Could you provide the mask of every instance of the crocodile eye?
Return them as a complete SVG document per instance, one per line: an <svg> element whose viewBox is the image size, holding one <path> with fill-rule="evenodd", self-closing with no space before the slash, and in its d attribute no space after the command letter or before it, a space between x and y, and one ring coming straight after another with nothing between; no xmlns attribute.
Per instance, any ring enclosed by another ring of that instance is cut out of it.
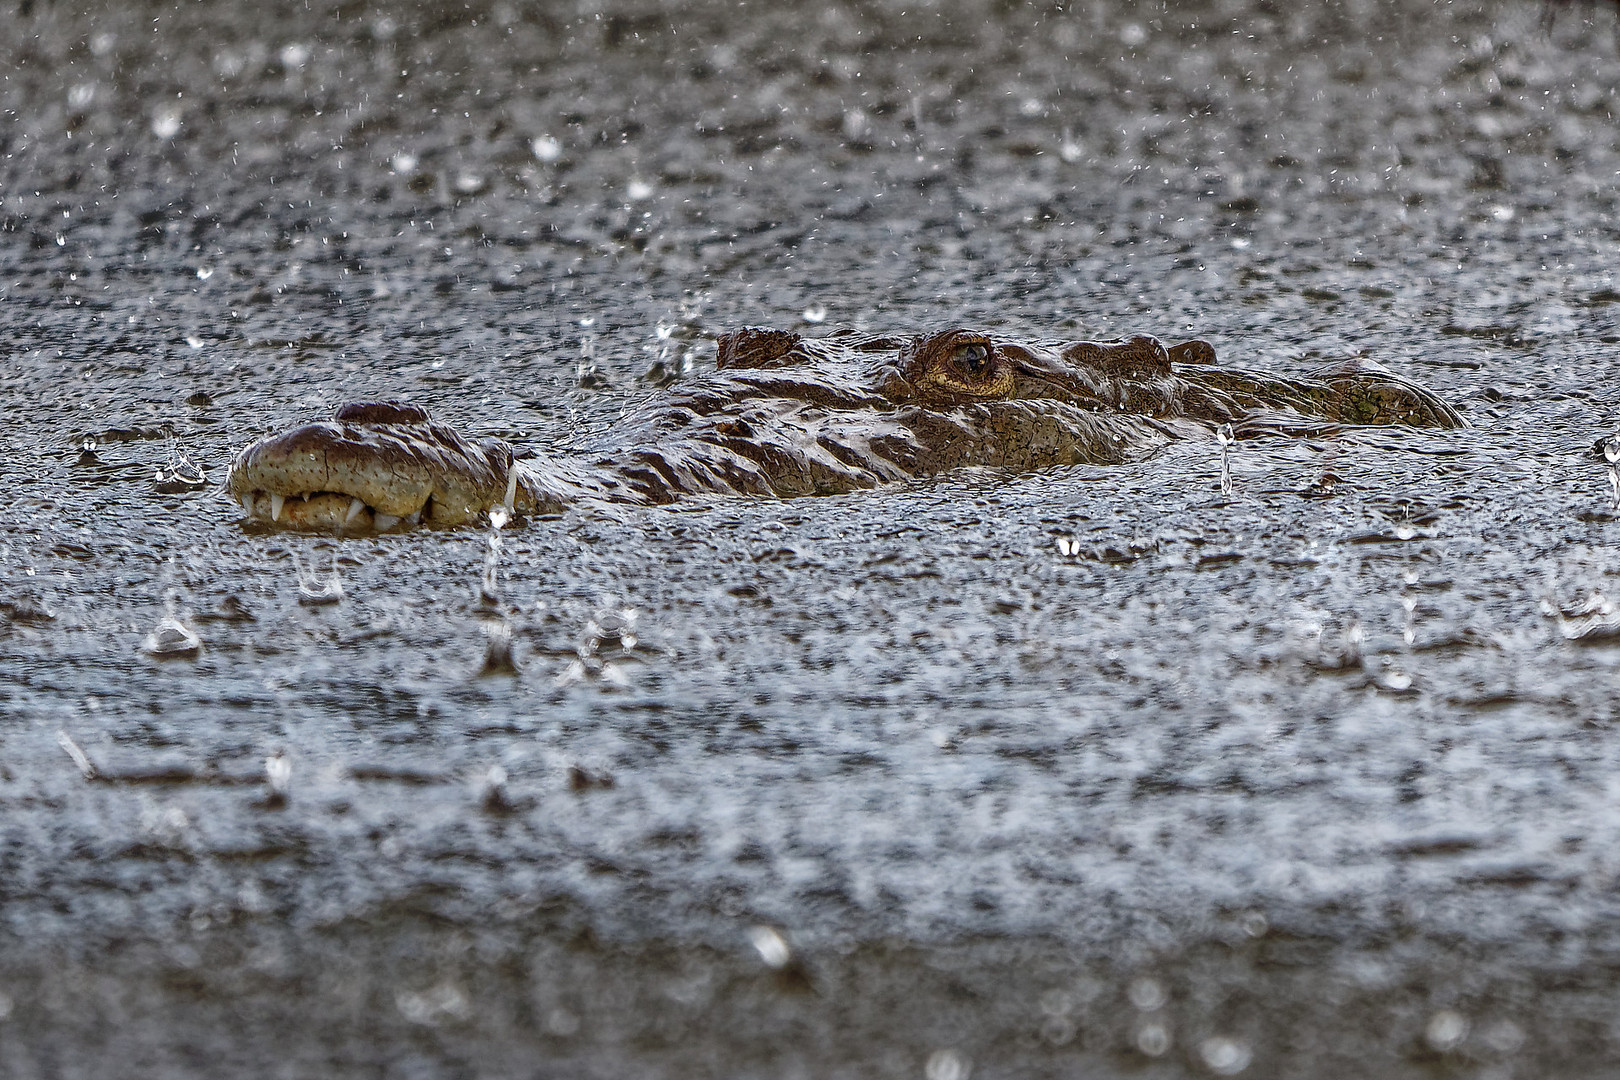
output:
<svg viewBox="0 0 1620 1080"><path fill-rule="evenodd" d="M965 375L976 379L985 377L990 371L992 366L989 347L982 343L969 343L958 347L952 354L953 363Z"/></svg>

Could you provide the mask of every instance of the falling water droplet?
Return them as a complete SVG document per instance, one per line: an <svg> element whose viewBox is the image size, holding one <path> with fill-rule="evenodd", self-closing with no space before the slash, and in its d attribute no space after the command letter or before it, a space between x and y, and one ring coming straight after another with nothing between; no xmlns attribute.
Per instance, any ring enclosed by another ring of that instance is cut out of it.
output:
<svg viewBox="0 0 1620 1080"><path fill-rule="evenodd" d="M631 201L641 201L651 198L655 191L654 185L640 179L633 179L627 184L626 194Z"/></svg>
<svg viewBox="0 0 1620 1080"><path fill-rule="evenodd" d="M209 279L213 276L214 272L213 267L199 267L196 271L196 275L199 280L205 281Z"/></svg>
<svg viewBox="0 0 1620 1080"><path fill-rule="evenodd" d="M531 150L535 158L544 163L551 163L557 161L561 156L563 147L559 140L549 135L544 135L531 140Z"/></svg>
<svg viewBox="0 0 1620 1080"><path fill-rule="evenodd" d="M415 172L419 161L416 155L406 152L400 152L393 155L390 161L390 170L396 174L405 174Z"/></svg>
<svg viewBox="0 0 1620 1080"><path fill-rule="evenodd" d="M1466 1037L1470 1027L1468 1019L1459 1013L1446 1008L1435 1013L1425 1027L1425 1039L1433 1050L1443 1053L1456 1049Z"/></svg>
<svg viewBox="0 0 1620 1080"><path fill-rule="evenodd" d="M1217 1074L1223 1076L1231 1076L1242 1072L1252 1061L1252 1053L1246 1043L1232 1038L1221 1036L1213 1036L1202 1041L1199 1047L1200 1053L1208 1067Z"/></svg>
<svg viewBox="0 0 1620 1080"><path fill-rule="evenodd" d="M182 124L181 114L175 110L166 108L160 110L154 115L151 125L151 132L160 139L169 139L178 134Z"/></svg>
<svg viewBox="0 0 1620 1080"><path fill-rule="evenodd" d="M777 930L769 926L759 925L751 928L748 932L749 940L765 964L771 968L781 970L792 960L792 951L784 936Z"/></svg>
<svg viewBox="0 0 1620 1080"><path fill-rule="evenodd" d="M828 313L826 306L819 302L815 302L805 308L801 315L804 321L811 324L819 324L825 321Z"/></svg>

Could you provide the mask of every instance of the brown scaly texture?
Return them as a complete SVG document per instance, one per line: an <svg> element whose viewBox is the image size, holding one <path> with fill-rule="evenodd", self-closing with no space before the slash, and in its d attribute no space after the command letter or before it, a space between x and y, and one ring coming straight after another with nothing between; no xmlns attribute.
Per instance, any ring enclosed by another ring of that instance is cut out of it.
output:
<svg viewBox="0 0 1620 1080"><path fill-rule="evenodd" d="M1455 411L1423 387L1368 362L1350 361L1298 379L1217 368L1211 345L1197 340L1168 347L1148 335L1111 343L1021 341L969 329L954 329L908 339L841 332L813 341L790 331L749 328L719 338L716 373L659 396L627 415L604 445L561 460L520 460L500 440L469 441L413 405L389 402L345 405L331 420L306 425L246 447L233 466L226 486L251 518L296 528L367 531L408 523L465 524L502 505L520 513L549 511L582 499L657 505L698 493L781 497L842 493L970 466L1024 471L1062 464L1115 464L1143 457L1174 437L1207 435L1224 423L1241 434L1365 423L1445 428L1465 425Z"/></svg>

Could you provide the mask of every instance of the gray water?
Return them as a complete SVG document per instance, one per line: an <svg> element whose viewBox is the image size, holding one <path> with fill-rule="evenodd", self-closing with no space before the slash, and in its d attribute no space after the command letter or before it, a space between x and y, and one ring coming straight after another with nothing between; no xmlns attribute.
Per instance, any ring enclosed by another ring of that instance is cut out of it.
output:
<svg viewBox="0 0 1620 1080"><path fill-rule="evenodd" d="M37 0L10 11L0 55L0 573L0 1076L773 1077L1602 1077L1620 1053L1620 812L1613 492L1593 441L1614 431L1619 66L1611 10L1512 3L864 4L779 12L774 5L110 5L85 11ZM433 531L345 540L249 530L217 487L236 448L350 399L410 398L466 430L558 454L661 386L712 367L714 335L744 324L914 332L967 323L1043 337L1206 336L1227 362L1288 372L1364 352L1456 401L1472 429L1239 442L1225 494L1219 445L1187 442L1133 467L963 473L846 497L576 511L502 530Z"/></svg>

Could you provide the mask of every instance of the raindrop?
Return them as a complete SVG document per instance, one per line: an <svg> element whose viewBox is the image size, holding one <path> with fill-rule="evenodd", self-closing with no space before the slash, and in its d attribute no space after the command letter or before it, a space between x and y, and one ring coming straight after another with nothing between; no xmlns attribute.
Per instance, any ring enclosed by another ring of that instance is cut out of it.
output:
<svg viewBox="0 0 1620 1080"><path fill-rule="evenodd" d="M792 959L791 948L783 935L772 927L761 925L749 928L748 938L764 963L773 969L782 970Z"/></svg>
<svg viewBox="0 0 1620 1080"><path fill-rule="evenodd" d="M311 53L309 47L300 43L293 43L282 48L278 54L281 64L289 70L301 69L309 60Z"/></svg>
<svg viewBox="0 0 1620 1080"><path fill-rule="evenodd" d="M55 238L55 243L59 246L65 246L66 240L64 234L58 233Z"/></svg>
<svg viewBox="0 0 1620 1080"><path fill-rule="evenodd" d="M213 277L214 271L213 267L199 267L196 271L196 275L199 280L205 281Z"/></svg>
<svg viewBox="0 0 1620 1080"><path fill-rule="evenodd" d="M641 201L651 198L655 190L652 184L640 179L632 179L627 186L626 192L629 199L633 201Z"/></svg>
<svg viewBox="0 0 1620 1080"><path fill-rule="evenodd" d="M86 780L93 780L97 775L97 769L84 752L71 737L64 731L59 731L57 739L58 743L69 756Z"/></svg>
<svg viewBox="0 0 1620 1080"><path fill-rule="evenodd" d="M71 88L68 95L68 99L70 106L76 109L81 109L89 105L94 98L96 90L95 84L89 83L80 83Z"/></svg>
<svg viewBox="0 0 1620 1080"><path fill-rule="evenodd" d="M475 195L484 191L488 185L486 180L483 176L473 173L467 172L456 175L453 186L458 194L467 195Z"/></svg>
<svg viewBox="0 0 1620 1080"><path fill-rule="evenodd" d="M971 1074L971 1061L955 1049L941 1049L933 1052L929 1057L925 1067L925 1080L968 1080Z"/></svg>
<svg viewBox="0 0 1620 1080"><path fill-rule="evenodd" d="M1222 1036L1215 1036L1203 1040L1199 1047L1201 1056L1209 1068L1218 1075L1227 1076L1235 1075L1245 1070L1252 1060L1252 1054L1248 1046L1242 1041Z"/></svg>
<svg viewBox="0 0 1620 1080"><path fill-rule="evenodd" d="M1496 205L1491 208L1491 215L1496 221L1503 222L1509 221L1513 219L1515 215L1515 211L1511 206L1503 205Z"/></svg>
<svg viewBox="0 0 1620 1080"><path fill-rule="evenodd" d="M201 349L205 343L203 339L195 335L188 335L185 340L189 347L193 349Z"/></svg>
<svg viewBox="0 0 1620 1080"><path fill-rule="evenodd" d="M1058 148L1059 157L1064 163L1072 164L1081 160L1086 152L1083 144L1074 138L1069 130L1065 129Z"/></svg>
<svg viewBox="0 0 1620 1080"><path fill-rule="evenodd" d="M549 135L544 135L531 140L531 150L535 158L544 163L551 163L557 161L561 156L563 147L559 140Z"/></svg>
<svg viewBox="0 0 1620 1080"><path fill-rule="evenodd" d="M1137 1048L1145 1055L1151 1057L1160 1057L1170 1049L1172 1041L1168 1030L1162 1023L1151 1022L1141 1026L1137 1031L1135 1041Z"/></svg>
<svg viewBox="0 0 1620 1080"><path fill-rule="evenodd" d="M870 120L865 111L859 108L852 108L845 113L842 125L843 134L846 140L852 142L858 142L864 140L869 135L871 126Z"/></svg>
<svg viewBox="0 0 1620 1080"><path fill-rule="evenodd" d="M415 171L419 160L416 155L406 152L398 152L390 159L390 168L396 174L407 174Z"/></svg>
<svg viewBox="0 0 1620 1080"><path fill-rule="evenodd" d="M90 40L90 48L93 55L99 57L108 55L115 47L117 39L115 34L110 32L104 32L94 35Z"/></svg>
<svg viewBox="0 0 1620 1080"><path fill-rule="evenodd" d="M825 321L828 313L825 305L819 302L815 302L806 307L802 313L802 318L806 323L819 324Z"/></svg>
<svg viewBox="0 0 1620 1080"><path fill-rule="evenodd" d="M151 123L151 132L160 139L169 139L178 134L182 124L181 112L172 108L164 108L156 112Z"/></svg>
<svg viewBox="0 0 1620 1080"><path fill-rule="evenodd" d="M1163 1007L1168 1000L1168 996L1162 984L1157 980L1150 977L1143 977L1132 981L1128 991L1128 995L1133 1005L1138 1009L1144 1011L1152 1011Z"/></svg>
<svg viewBox="0 0 1620 1080"><path fill-rule="evenodd" d="M1469 1029L1469 1023L1466 1017L1453 1010L1444 1009L1435 1013L1430 1019L1425 1029L1425 1039L1435 1051L1443 1053L1456 1049L1466 1037Z"/></svg>

